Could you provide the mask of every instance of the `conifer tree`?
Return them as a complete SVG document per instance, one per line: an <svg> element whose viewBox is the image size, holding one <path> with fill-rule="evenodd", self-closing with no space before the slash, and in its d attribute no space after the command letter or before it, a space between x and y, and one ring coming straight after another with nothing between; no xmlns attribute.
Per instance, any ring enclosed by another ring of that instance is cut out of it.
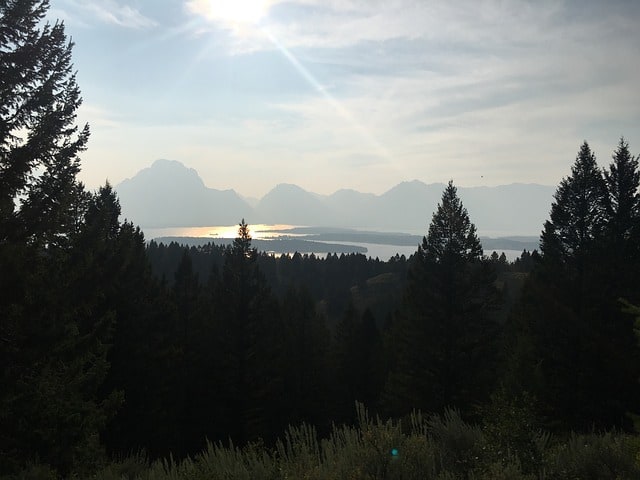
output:
<svg viewBox="0 0 640 480"><path fill-rule="evenodd" d="M290 287L281 303L282 333L284 348L284 386L285 400L282 405L282 415L285 424L295 425L305 422L320 428L329 426L327 420L329 414L328 410L330 378L329 373L328 356L330 340L329 333L324 323L325 319L317 313L312 296L304 287Z"/></svg>
<svg viewBox="0 0 640 480"><path fill-rule="evenodd" d="M640 214L640 174L637 157L631 155L628 142L622 137L613 155L612 162L605 174L606 183L608 188L611 209L609 227L613 234L621 240L628 240L637 231Z"/></svg>
<svg viewBox="0 0 640 480"><path fill-rule="evenodd" d="M621 199L629 194L630 175L619 176L628 166L624 161L609 174L610 191L586 141L580 149L570 175L561 181L541 237L542 258L537 262L527 283L517 318L521 324L517 330L529 332L527 361L515 360L520 364L536 365L536 371L521 376L531 380L524 388L533 392L540 402L540 410L551 428L588 430L594 427L630 427L627 413L638 408L638 381L639 369L637 349L633 337L633 319L621 314L617 302L616 287L609 274L610 264L616 253L609 250L611 231L620 229L622 224L613 213L626 203Z"/></svg>
<svg viewBox="0 0 640 480"><path fill-rule="evenodd" d="M62 473L89 468L100 458L101 450L98 434L121 403L120 392L100 390L108 370L107 352L116 315L111 303L113 283L118 274L115 244L117 239L119 207L107 186L97 194L89 196L82 221L75 231L68 232L63 246L21 245L24 253L19 262L24 270L16 273L21 283L19 296L4 300L2 307L7 313L2 325L13 325L11 335L3 346L4 365L2 407L6 415L2 420L2 432L9 436L2 438L3 457L23 462L37 458Z"/></svg>
<svg viewBox="0 0 640 480"><path fill-rule="evenodd" d="M383 354L382 341L372 313L368 308L361 315L356 309L351 300L337 326L333 348L335 402L337 407L333 418L338 421L342 420L355 421L356 417L354 408L355 402L360 402L372 411L376 410L384 381L383 372Z"/></svg>
<svg viewBox="0 0 640 480"><path fill-rule="evenodd" d="M495 275L489 262L483 260L483 251L474 226L459 198L453 182L449 182L431 222L428 233L419 247L410 270L404 308L392 326L393 366L385 391L384 403L391 413L404 414L415 408L431 411L439 411L448 406L454 406L468 411L473 404L481 400L489 387L486 377L493 364L491 344L495 339L496 326L491 315L496 304Z"/></svg>
<svg viewBox="0 0 640 480"><path fill-rule="evenodd" d="M97 219L92 210L97 204L76 178L79 168L79 153L84 150L89 134L88 126L76 126L76 112L81 100L71 61L72 43L68 42L63 23L42 23L50 3L45 0L11 0L0 3L0 273L0 365L0 471L7 473L17 472L27 463L36 460L49 465L63 475L88 468L100 458L99 431L118 404L118 395L98 391L108 368L106 358L108 339L115 316L104 304L100 289L92 289L84 276L92 273L86 267L91 264L100 269L107 267L89 260L101 254L105 239L93 237L90 245L82 243L95 231L108 230L110 218Z"/></svg>
<svg viewBox="0 0 640 480"><path fill-rule="evenodd" d="M15 237L46 245L54 245L64 239L73 222L73 208L79 161L78 154L85 149L89 134L88 125L80 129L75 125L77 108L82 104L71 61L72 43L67 41L63 23L39 25L50 5L47 0L13 0L0 4L0 158L0 241ZM20 196L21 202L14 201Z"/></svg>
<svg viewBox="0 0 640 480"><path fill-rule="evenodd" d="M229 410L227 417L233 422L230 426L231 437L238 442L266 438L276 433L280 429L279 405L282 400L282 374L283 370L282 341L277 302L257 265L257 250L251 246L251 238L248 226L243 219L239 225L238 234L226 255L220 285L218 312L226 320L227 328L222 336L223 342L221 358L226 362L221 367L224 374L220 380L220 387L226 396L223 400Z"/></svg>
<svg viewBox="0 0 640 480"><path fill-rule="evenodd" d="M587 290L590 285L595 285L589 280L595 273L592 267L598 262L593 262L593 257L599 255L606 231L609 204L605 181L588 144L583 142L569 177L562 180L554 196L549 220L545 222L540 244L541 250L545 258L545 264L564 271L562 279L567 281L566 286L571 292L571 300L577 308L592 293Z"/></svg>
<svg viewBox="0 0 640 480"><path fill-rule="evenodd" d="M640 300L640 293L637 288L640 274L640 175L638 159L630 154L628 143L622 137L613 155L612 162L604 173L608 190L610 210L607 228L608 237L607 252L609 272L608 281L609 287L615 290L612 294L622 297L630 301L635 302Z"/></svg>

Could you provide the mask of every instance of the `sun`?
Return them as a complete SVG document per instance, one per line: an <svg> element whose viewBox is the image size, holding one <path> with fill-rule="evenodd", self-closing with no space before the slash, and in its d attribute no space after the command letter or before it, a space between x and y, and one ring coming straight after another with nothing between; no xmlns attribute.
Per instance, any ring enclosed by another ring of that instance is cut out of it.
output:
<svg viewBox="0 0 640 480"><path fill-rule="evenodd" d="M266 16L270 6L268 0L196 0L191 2L191 8L204 16L211 21L218 22L237 27L254 25L260 22L260 20Z"/></svg>

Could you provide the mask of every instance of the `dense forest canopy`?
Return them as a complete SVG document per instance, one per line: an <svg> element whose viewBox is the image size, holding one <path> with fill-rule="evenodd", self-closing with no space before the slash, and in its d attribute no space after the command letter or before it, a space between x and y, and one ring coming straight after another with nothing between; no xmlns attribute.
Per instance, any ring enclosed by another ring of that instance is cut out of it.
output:
<svg viewBox="0 0 640 480"><path fill-rule="evenodd" d="M109 183L91 193L76 179L90 130L75 124L81 99L71 61L72 46L61 23L43 23L48 1L16 0L0 3L0 475L7 478L89 477L102 470L105 479L118 458L140 451L138 472L121 473L131 479L148 467L145 459L187 459L181 464L164 464L158 477L207 463L214 470L225 462L248 469L267 465L283 479L309 448L316 459L339 443L345 450L301 468L297 473L322 479L348 474L326 473L350 452L370 452L348 468L354 478L422 478L442 473L450 478L490 477L510 471L514 478L532 478L543 470L580 479L586 464L572 443L598 445L609 470L592 478L638 478L640 469L636 419L640 411L640 356L636 321L640 299L640 208L638 160L622 138L604 170L584 141L567 177L560 182L540 239L540 252L525 252L512 264L496 252L486 256L453 181L448 184L414 255L383 262L360 255L268 255L255 250L244 219L232 245L190 247L146 241L139 228L121 220L118 199ZM405 419L401 425L372 417ZM223 447L228 440L245 450ZM317 436L329 438L321 447Z"/></svg>

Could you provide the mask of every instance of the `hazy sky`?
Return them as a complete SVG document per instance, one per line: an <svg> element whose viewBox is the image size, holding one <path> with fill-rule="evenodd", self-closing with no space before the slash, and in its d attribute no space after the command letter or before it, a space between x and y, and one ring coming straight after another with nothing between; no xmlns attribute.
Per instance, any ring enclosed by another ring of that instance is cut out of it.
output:
<svg viewBox="0 0 640 480"><path fill-rule="evenodd" d="M555 185L568 171L583 140L588 140L603 167L622 134L628 139L633 153L640 153L640 1L485 1L333 0L51 0L50 17L63 19L75 43L74 60L84 100L78 119L90 122L92 133L80 178L93 189L108 179L116 184L160 158L178 160L198 171L208 186L220 189L233 188L244 195L260 197L278 183L294 183L317 193L331 193L343 187L380 194L402 180L445 182L452 177L461 186L532 182Z"/></svg>

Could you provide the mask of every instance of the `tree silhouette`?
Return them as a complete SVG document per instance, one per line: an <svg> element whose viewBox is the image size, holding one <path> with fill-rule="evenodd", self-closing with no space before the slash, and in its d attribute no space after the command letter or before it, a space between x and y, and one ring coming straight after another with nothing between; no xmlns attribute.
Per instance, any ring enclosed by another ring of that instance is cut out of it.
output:
<svg viewBox="0 0 640 480"><path fill-rule="evenodd" d="M280 405L282 392L283 353L277 302L258 267L256 249L252 248L248 225L243 220L239 225L238 234L225 257L220 284L218 312L225 321L225 331L221 333L223 365L220 386L226 396L222 400L229 412L228 418L233 420L229 430L236 441L243 442L261 437L267 438L278 430Z"/></svg>
<svg viewBox="0 0 640 480"><path fill-rule="evenodd" d="M4 46L0 51L0 167L0 241L12 236L42 245L54 245L63 241L77 219L74 209L79 162L78 153L84 150L89 136L88 125L80 129L75 125L77 108L82 104L71 61L72 43L67 41L63 23L39 25L48 8L48 1L21 0L3 3L0 7L0 44ZM14 202L19 195L22 201Z"/></svg>
<svg viewBox="0 0 640 480"><path fill-rule="evenodd" d="M561 181L541 238L542 258L537 262L527 283L518 315L516 331L528 332L529 338L521 340L520 345L527 344L528 359L516 363L536 365L536 372L521 376L530 382L522 387L533 392L540 402L541 411L551 428L588 430L594 427L631 427L627 412L638 410L638 350L633 338L633 318L621 313L617 299L620 293L618 276L625 271L611 271L618 253L610 249L612 231L617 231L619 240L623 237L621 216L615 213L628 203L633 182L630 165L621 157L609 175L609 192L602 173L597 167L595 156L585 141L581 147L569 176ZM617 155L624 157L624 149L619 149Z"/></svg>
<svg viewBox="0 0 640 480"><path fill-rule="evenodd" d="M81 100L71 61L72 43L68 42L63 24L42 22L50 4L45 0L16 0L0 3L0 271L0 362L3 366L0 385L0 469L4 474L19 471L27 462L38 461L48 464L64 475L72 469L78 472L99 459L101 450L98 434L119 403L118 393L98 392L108 369L106 355L115 313L104 301L103 284L93 282L99 274L112 267L102 261L108 258L119 207L114 203L108 186L95 195L88 194L76 178L79 168L79 153L84 150L89 134L88 126L80 128L74 123Z"/></svg>
<svg viewBox="0 0 640 480"><path fill-rule="evenodd" d="M540 245L546 263L561 269L565 272L565 278L573 288L573 300L577 306L587 298L589 294L586 290L590 274L591 255L596 255L604 236L607 222L608 198L606 186L602 173L597 166L596 159L588 144L584 142L571 169L571 176L562 180L554 196L549 220L545 222Z"/></svg>
<svg viewBox="0 0 640 480"><path fill-rule="evenodd" d="M430 411L440 411L447 406L454 406L467 410L488 393L487 373L494 361L490 345L495 339L496 326L491 316L497 301L494 272L489 262L483 260L483 252L476 230L458 196L453 182L449 182L431 222L428 233L419 247L410 270L404 308L398 316L392 329L393 366L386 388L384 403L392 413L405 414L415 407Z"/></svg>
<svg viewBox="0 0 640 480"><path fill-rule="evenodd" d="M285 295L281 303L280 313L282 320L282 338L284 345L284 386L285 396L282 406L283 423L295 425L304 422L320 427L329 427L328 417L330 413L327 407L329 400L329 391L330 383L328 356L330 340L329 332L326 327L324 318L317 313L313 299L308 291L301 287L291 287Z"/></svg>
<svg viewBox="0 0 640 480"><path fill-rule="evenodd" d="M609 287L615 289L614 294L633 302L640 301L640 294L637 288L640 272L640 243L638 239L640 235L640 173L638 169L638 158L631 155L628 143L622 138L613 154L613 158L608 170L604 172L609 195L609 219L607 227L608 238L607 249L609 273L606 279Z"/></svg>

